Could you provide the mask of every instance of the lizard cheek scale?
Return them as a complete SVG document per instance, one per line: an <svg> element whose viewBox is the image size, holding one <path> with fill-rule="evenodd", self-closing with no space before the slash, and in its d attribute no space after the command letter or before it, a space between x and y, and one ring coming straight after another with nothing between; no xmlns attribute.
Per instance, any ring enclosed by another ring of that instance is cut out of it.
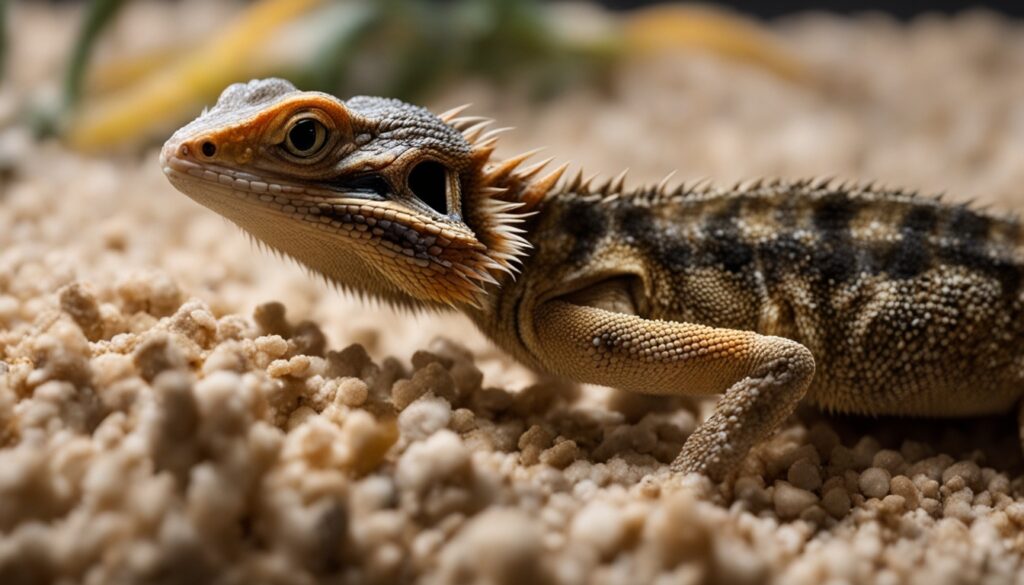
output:
<svg viewBox="0 0 1024 585"><path fill-rule="evenodd" d="M1017 221L899 190L827 180L753 181L720 190L706 184L626 188L623 174L599 185L581 175L562 181L566 165L542 174L548 161L523 167L531 152L501 160L493 156L500 129L487 131L490 120L463 115L460 107L440 115L394 99L356 96L345 101L323 93L300 91L285 80L267 79L229 86L211 109L175 133L164 146L159 161L171 184L191 198L232 221L261 244L299 262L339 287L404 307L461 310L502 349L533 368L576 381L656 395L721 396L712 415L690 435L672 468L722 479L736 469L751 447L772 433L802 399L826 410L875 415L946 417L1004 412L1018 403L1024 388L1024 264Z"/></svg>

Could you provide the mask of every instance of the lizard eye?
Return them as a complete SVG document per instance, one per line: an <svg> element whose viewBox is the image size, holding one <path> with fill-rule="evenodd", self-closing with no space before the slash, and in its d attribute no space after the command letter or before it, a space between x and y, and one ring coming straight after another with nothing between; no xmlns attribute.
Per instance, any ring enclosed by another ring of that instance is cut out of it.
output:
<svg viewBox="0 0 1024 585"><path fill-rule="evenodd" d="M408 176L407 182L410 190L414 195L434 210L443 215L448 214L447 201L447 170L442 164L435 161L423 161L413 167Z"/></svg>
<svg viewBox="0 0 1024 585"><path fill-rule="evenodd" d="M286 135L285 148L291 154L298 157L309 157L319 152L326 142L327 130L323 123L313 118L302 118L293 124Z"/></svg>

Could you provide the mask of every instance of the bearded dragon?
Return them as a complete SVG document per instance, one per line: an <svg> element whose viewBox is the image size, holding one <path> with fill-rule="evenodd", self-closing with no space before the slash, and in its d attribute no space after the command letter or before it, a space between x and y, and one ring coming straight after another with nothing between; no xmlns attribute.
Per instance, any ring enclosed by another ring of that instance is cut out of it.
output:
<svg viewBox="0 0 1024 585"><path fill-rule="evenodd" d="M358 96L344 101L325 93L299 91L286 80L270 79L228 86L213 107L175 133L163 147L159 162L173 186L233 222L261 242L349 290L403 307L461 310L499 347L530 367L572 380L656 395L722 395L711 416L690 435L671 469L722 479L804 399L827 410L874 415L961 416L1008 411L1024 392L1024 320L1022 314L1020 227L1015 221L902 191L826 180L754 181L723 190L706 185L625 189L622 175L599 186L581 176L563 180L564 165L541 177L546 162L523 168L527 154L496 161L497 131L484 131L491 121L454 110L440 115L394 99Z"/></svg>

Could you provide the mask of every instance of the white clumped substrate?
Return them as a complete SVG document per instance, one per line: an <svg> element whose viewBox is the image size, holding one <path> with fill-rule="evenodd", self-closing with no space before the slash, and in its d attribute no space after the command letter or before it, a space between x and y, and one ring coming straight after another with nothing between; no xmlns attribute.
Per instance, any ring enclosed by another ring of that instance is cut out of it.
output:
<svg viewBox="0 0 1024 585"><path fill-rule="evenodd" d="M0 555L1 583L392 583L761 583L1022 583L1024 551L1024 478L1013 416L978 422L848 420L803 411L746 459L737 477L720 486L666 469L708 405L636 397L535 377L491 347L458 315L410 316L342 297L298 269L253 250L234 228L170 189L151 154L143 160L82 158L52 143L35 146L16 129L0 130ZM776 25L790 47L808 59L827 83L810 86L782 81L763 71L694 54L625 64L605 94L579 88L541 107L475 87L456 87L433 105L440 108L472 99L480 112L519 128L503 145L505 155L537 144L611 175L627 165L644 181L677 167L685 179L708 175L721 182L762 175L863 178L979 199L1010 209L1024 207L1024 27L975 13L951 19L924 18L906 27L877 18L849 20L809 16ZM31 32L69 26L48 8L18 5L17 53L43 55L33 68L18 58L0 106L58 62L52 37ZM136 5L121 25L124 44L132 23L164 22L174 10L205 10L194 3Z"/></svg>

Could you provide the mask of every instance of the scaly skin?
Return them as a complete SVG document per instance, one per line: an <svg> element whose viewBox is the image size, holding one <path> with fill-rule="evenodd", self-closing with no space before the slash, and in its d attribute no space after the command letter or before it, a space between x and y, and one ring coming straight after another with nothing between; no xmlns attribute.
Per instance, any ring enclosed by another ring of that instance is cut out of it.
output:
<svg viewBox="0 0 1024 585"><path fill-rule="evenodd" d="M821 181L751 183L726 190L663 186L625 191L620 177L598 188L583 180L559 181L564 167L538 179L541 165L521 170L522 157L492 162L495 135L482 133L487 121L451 113L437 117L420 108L381 98L341 99L298 90L283 80L262 80L228 87L214 107L168 139L160 158L165 172L176 188L229 219L267 245L295 259L347 289L409 307L450 307L464 312L501 347L529 366L578 381L661 395L723 395L712 416L693 432L672 468L724 478L754 444L775 429L803 397L826 409L874 415L956 416L1003 412L1019 401L1024 385L1020 236L1018 223L899 191Z"/></svg>

